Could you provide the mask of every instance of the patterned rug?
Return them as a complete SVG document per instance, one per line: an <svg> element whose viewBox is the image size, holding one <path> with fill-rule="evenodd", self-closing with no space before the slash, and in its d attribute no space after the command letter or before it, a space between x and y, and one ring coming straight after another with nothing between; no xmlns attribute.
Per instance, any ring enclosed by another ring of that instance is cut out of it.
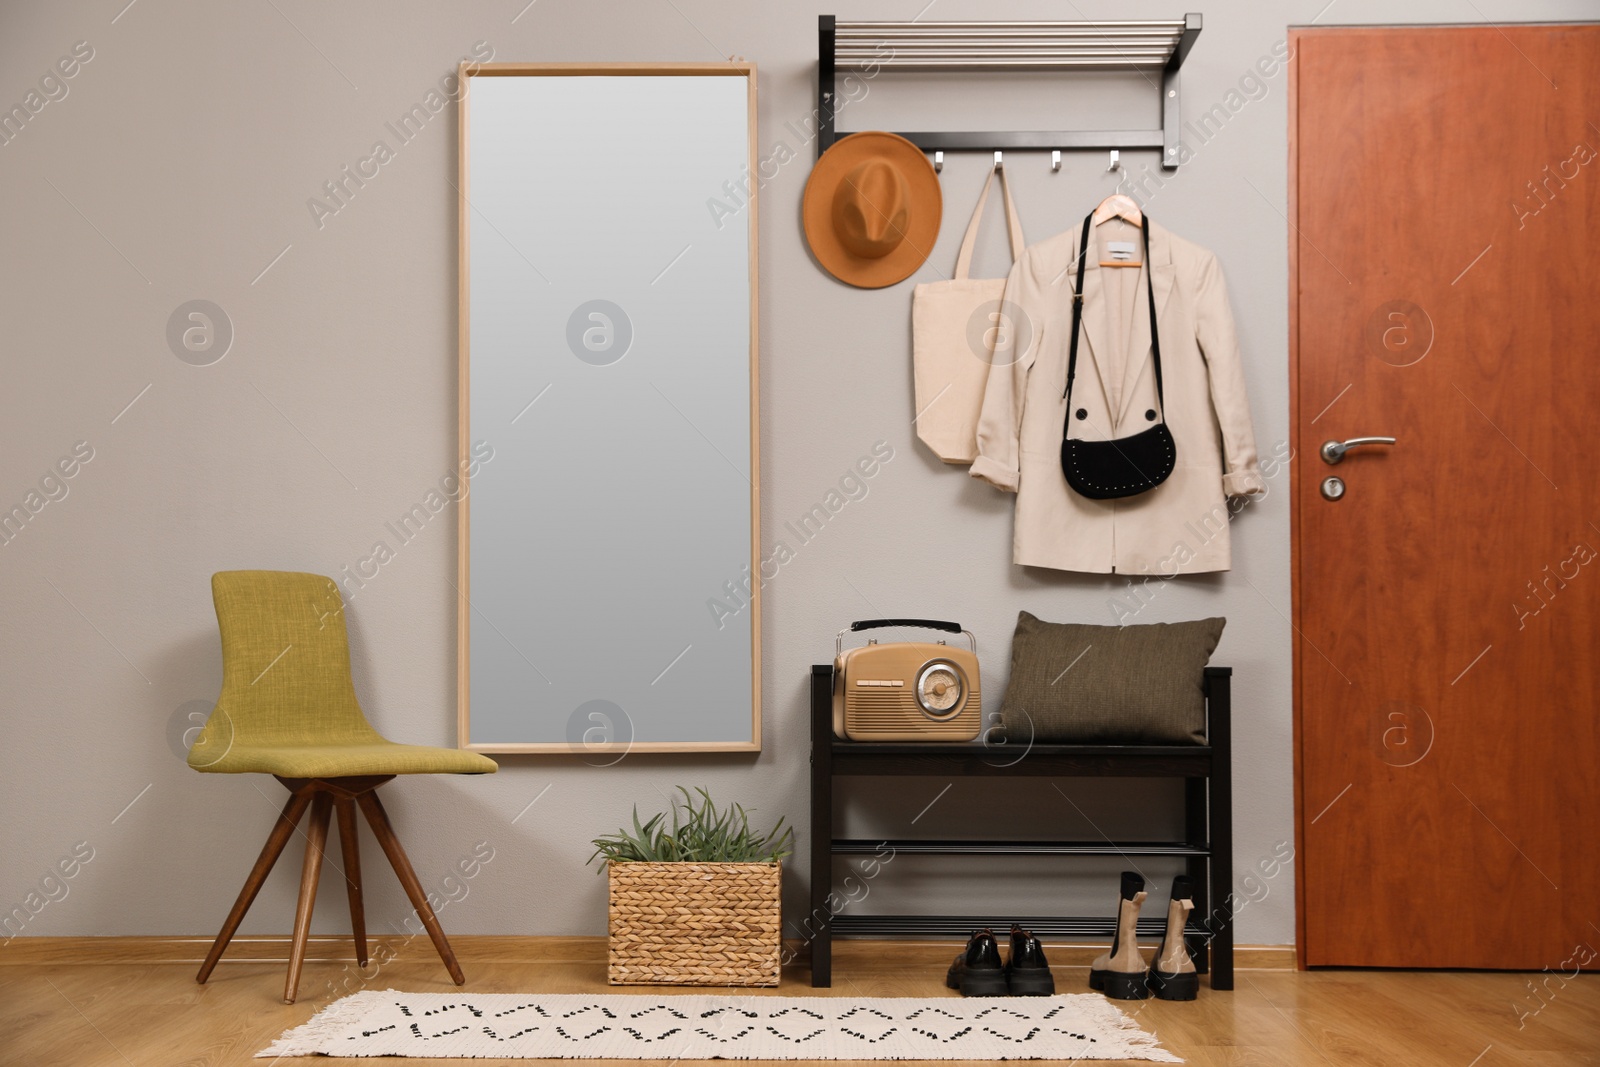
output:
<svg viewBox="0 0 1600 1067"><path fill-rule="evenodd" d="M1181 1062L1107 999L1097 994L1030 997L916 999L692 995L417 994L391 991L363 991L335 1002L303 1025L290 1030L258 1057L325 1055L338 1057L519 1058L902 1060L1088 1059Z"/></svg>

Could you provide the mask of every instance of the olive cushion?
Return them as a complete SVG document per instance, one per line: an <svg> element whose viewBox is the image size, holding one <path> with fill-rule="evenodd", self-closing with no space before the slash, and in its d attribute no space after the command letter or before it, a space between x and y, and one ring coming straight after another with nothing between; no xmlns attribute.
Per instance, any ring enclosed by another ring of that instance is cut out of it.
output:
<svg viewBox="0 0 1600 1067"><path fill-rule="evenodd" d="M1219 617L1187 622L1118 626L1048 623L1023 610L1013 637L1011 673L1000 713L1007 741L1079 744L1205 744L1204 669L1221 636L1226 620Z"/></svg>

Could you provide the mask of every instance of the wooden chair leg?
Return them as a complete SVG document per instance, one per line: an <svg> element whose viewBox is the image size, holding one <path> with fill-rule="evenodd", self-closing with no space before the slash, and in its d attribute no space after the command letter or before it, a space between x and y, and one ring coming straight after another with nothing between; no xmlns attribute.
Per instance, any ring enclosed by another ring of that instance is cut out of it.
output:
<svg viewBox="0 0 1600 1067"><path fill-rule="evenodd" d="M382 848L455 984L465 985L465 977L420 883L401 845L375 792L369 791L359 795L356 799Z"/></svg>
<svg viewBox="0 0 1600 1067"><path fill-rule="evenodd" d="M312 798L312 789L304 788L291 793L240 893L196 976L196 982L203 984L207 981L294 831Z"/></svg>
<svg viewBox="0 0 1600 1067"><path fill-rule="evenodd" d="M307 842L284 996L284 1003L294 1003L307 943L325 845L328 831L333 798L327 791L317 791L313 799L307 833Z"/></svg>
<svg viewBox="0 0 1600 1067"><path fill-rule="evenodd" d="M334 802L337 814L354 943L358 965L364 966L369 962L365 926L355 803L347 797L336 797Z"/></svg>

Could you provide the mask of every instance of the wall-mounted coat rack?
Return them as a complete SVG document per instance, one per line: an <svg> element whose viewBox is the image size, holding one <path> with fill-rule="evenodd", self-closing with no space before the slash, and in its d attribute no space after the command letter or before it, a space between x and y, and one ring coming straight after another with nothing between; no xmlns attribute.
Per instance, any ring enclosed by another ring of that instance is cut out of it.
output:
<svg viewBox="0 0 1600 1067"><path fill-rule="evenodd" d="M1163 122L1157 130L937 131L896 132L928 152L1092 149L1097 150L1158 149L1164 170L1179 166L1180 90L1178 72L1202 29L1202 15L1188 12L1180 21L990 22L839 22L834 15L819 16L818 156L844 135L835 126L837 72L878 68L891 71L1005 71L1116 70L1159 71Z"/></svg>

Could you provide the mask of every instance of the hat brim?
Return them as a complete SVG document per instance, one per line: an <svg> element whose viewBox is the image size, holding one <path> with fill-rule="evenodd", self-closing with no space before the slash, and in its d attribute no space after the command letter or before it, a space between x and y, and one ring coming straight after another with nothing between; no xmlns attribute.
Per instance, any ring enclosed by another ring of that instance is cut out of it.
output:
<svg viewBox="0 0 1600 1067"><path fill-rule="evenodd" d="M803 226L809 245L819 264L840 281L860 288L882 288L906 279L925 262L938 236L942 214L942 194L939 179L924 153L908 140L893 133L866 130L841 138L819 158L807 181L802 202ZM845 248L832 225L833 200L846 175L867 158L881 158L897 168L908 184L908 229L899 245L881 258L860 257Z"/></svg>

